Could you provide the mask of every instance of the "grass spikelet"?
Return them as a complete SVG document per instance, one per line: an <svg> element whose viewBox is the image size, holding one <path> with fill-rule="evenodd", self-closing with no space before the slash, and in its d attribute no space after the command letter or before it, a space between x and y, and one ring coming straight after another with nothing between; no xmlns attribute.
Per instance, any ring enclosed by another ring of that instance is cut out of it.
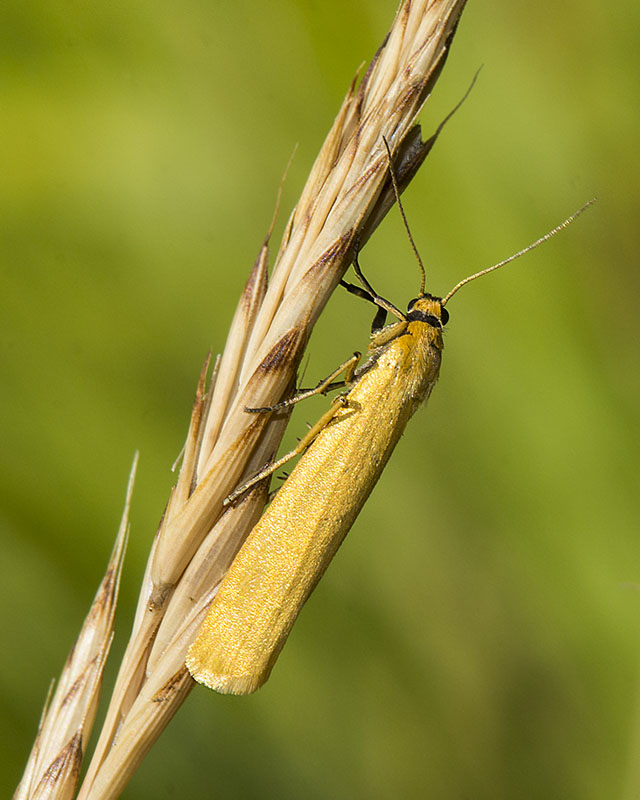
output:
<svg viewBox="0 0 640 800"><path fill-rule="evenodd" d="M79 635L68 658L53 696L47 699L39 728L39 732L22 780L14 796L14 800L40 797L62 798L74 796L79 775L82 757L92 728L98 701L104 667L113 635L113 626L118 590L128 531L128 518L137 462L137 454L131 470L122 519L107 569Z"/></svg>
<svg viewBox="0 0 640 800"><path fill-rule="evenodd" d="M208 358L200 376L179 475L154 540L144 575L132 631L96 747L78 796L83 800L116 798L194 684L183 663L219 581L266 503L267 487L257 486L233 505L223 509L223 501L240 482L274 456L288 420L288 410L273 415L248 415L243 408L273 405L294 389L297 369L315 321L352 260L356 235L363 244L393 204L384 138L391 148L401 190L409 183L436 139L423 142L415 120L444 64L465 0L406 0L399 9L391 29L358 86L356 75L314 164L299 201L286 226L269 282L267 272L271 229L266 236L237 307L227 341L207 386ZM47 745L47 766L80 731L94 710L94 695L84 703L84 711L51 751ZM39 740L48 739L48 710ZM60 708L56 693L51 708ZM34 797L28 790L19 797Z"/></svg>

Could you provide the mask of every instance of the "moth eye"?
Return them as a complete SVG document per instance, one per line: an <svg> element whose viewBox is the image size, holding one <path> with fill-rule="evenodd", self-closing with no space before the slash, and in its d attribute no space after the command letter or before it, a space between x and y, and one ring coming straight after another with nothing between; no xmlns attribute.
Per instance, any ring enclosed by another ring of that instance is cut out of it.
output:
<svg viewBox="0 0 640 800"><path fill-rule="evenodd" d="M418 300L418 298L413 298L408 304L407 311L410 312L411 312L414 306Z"/></svg>
<svg viewBox="0 0 640 800"><path fill-rule="evenodd" d="M449 320L450 316L448 311L445 307L441 308L441 323L443 326L446 325Z"/></svg>

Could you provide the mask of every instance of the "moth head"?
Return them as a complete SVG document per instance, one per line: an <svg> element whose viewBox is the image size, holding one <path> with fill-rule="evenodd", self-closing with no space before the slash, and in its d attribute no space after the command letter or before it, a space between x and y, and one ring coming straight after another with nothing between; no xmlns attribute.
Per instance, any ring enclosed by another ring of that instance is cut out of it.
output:
<svg viewBox="0 0 640 800"><path fill-rule="evenodd" d="M426 323L440 329L444 327L449 319L449 314L446 308L444 308L441 298L426 293L410 301L408 305L407 313L406 317L408 322L418 321Z"/></svg>

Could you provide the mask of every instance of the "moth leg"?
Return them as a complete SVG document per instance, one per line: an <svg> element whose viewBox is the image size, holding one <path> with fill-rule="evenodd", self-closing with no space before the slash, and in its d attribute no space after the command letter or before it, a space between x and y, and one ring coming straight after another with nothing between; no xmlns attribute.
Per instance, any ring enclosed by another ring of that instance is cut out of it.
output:
<svg viewBox="0 0 640 800"><path fill-rule="evenodd" d="M239 486L223 500L223 507L228 505L253 486L269 476L290 460L303 453L318 435L334 417L338 409L345 407L348 403L345 395L340 395L333 400L331 407L306 434L298 443L295 448L274 462L267 465L245 483Z"/></svg>
<svg viewBox="0 0 640 800"><path fill-rule="evenodd" d="M255 408L251 407L245 407L245 412L250 413L260 413L273 411L283 409L291 406L309 397L319 394L326 394L330 391L348 386L352 381L358 363L361 357L361 353L355 352L352 356L335 370L326 378L322 380L313 388L299 390L293 397L278 403L271 406L259 407ZM334 380L344 372L344 381L339 381Z"/></svg>
<svg viewBox="0 0 640 800"><path fill-rule="evenodd" d="M368 294L370 295L371 301L381 309L390 313L402 321L406 320L405 316L397 307L377 293L373 288L362 272L359 262L359 253L356 249L353 262L353 268L360 282Z"/></svg>
<svg viewBox="0 0 640 800"><path fill-rule="evenodd" d="M341 280L340 285L348 291L356 296L368 301L377 306L377 311L371 326L372 333L376 333L384 327L386 320L387 310L377 304L373 296L362 288Z"/></svg>

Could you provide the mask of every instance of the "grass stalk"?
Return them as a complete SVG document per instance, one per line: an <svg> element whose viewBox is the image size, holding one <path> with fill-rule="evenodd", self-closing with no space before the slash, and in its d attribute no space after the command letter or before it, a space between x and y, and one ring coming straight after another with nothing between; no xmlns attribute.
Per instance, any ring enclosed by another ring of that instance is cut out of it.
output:
<svg viewBox="0 0 640 800"><path fill-rule="evenodd" d="M133 627L98 740L78 795L83 800L116 798L195 684L184 666L185 655L221 579L243 541L259 517L267 499L266 486L258 485L233 505L223 509L222 501L237 485L275 455L288 419L288 413L248 415L243 408L267 406L278 402L294 388L297 368L315 321L352 260L356 235L363 245L394 203L383 136L389 142L401 190L407 186L433 145L438 133L423 143L416 119L442 68L466 0L406 0L399 9L389 33L359 84L356 75L314 164L299 201L286 226L270 280L267 276L270 233L266 236L238 304L226 344L209 380L207 358L199 380L179 476L156 534L145 571ZM102 668L111 637L111 624L126 527L126 513L106 579L111 587L108 603L100 589L101 634L79 668L66 667L57 691L46 712L24 778L15 796L21 800L38 796L73 797L84 747L97 702ZM66 706L61 697L69 698L69 684L79 674L86 688Z"/></svg>

